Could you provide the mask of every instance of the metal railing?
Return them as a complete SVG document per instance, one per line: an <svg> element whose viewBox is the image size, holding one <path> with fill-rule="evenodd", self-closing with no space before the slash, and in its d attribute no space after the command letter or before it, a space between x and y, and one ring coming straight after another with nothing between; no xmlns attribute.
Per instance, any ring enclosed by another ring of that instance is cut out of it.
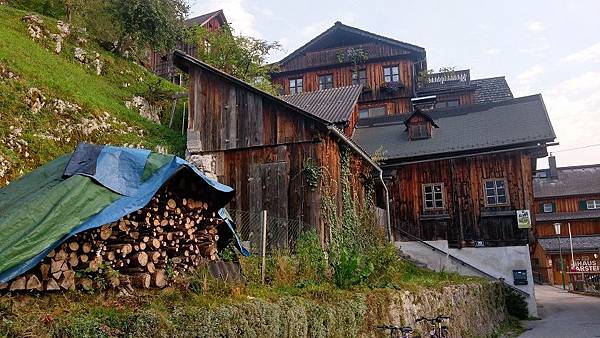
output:
<svg viewBox="0 0 600 338"><path fill-rule="evenodd" d="M569 273L569 277L572 285L572 290L578 292L582 292L596 295L600 295L600 273Z"/></svg>
<svg viewBox="0 0 600 338"><path fill-rule="evenodd" d="M470 83L470 70L466 70L452 71L439 73L435 73L428 75L428 83L437 83L442 84L448 82L461 82Z"/></svg>

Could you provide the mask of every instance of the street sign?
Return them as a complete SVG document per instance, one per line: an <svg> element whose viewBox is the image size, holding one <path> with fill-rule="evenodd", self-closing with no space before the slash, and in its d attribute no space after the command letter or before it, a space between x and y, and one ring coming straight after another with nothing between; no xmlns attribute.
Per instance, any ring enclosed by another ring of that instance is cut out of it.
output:
<svg viewBox="0 0 600 338"><path fill-rule="evenodd" d="M516 213L517 220L518 224L518 228L523 229L527 229L531 228L532 221L531 220L531 215L530 210L517 210Z"/></svg>

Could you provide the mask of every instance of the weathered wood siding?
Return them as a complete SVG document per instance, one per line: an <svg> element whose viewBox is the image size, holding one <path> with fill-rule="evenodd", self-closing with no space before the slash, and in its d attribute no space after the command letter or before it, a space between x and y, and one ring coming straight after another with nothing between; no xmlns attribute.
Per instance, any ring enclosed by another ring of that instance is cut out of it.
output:
<svg viewBox="0 0 600 338"><path fill-rule="evenodd" d="M543 214L543 203L552 203L556 209L553 213L578 212L586 212L581 210L579 205L581 201L592 200L600 200L600 194L590 195L569 196L549 198L535 198L534 214ZM600 234L600 219L582 219L580 220L563 220L559 221L562 225L563 235L568 233L567 223L571 223L571 229L572 235L596 235ZM556 236L553 224L558 221L536 221L536 233L537 237L552 237Z"/></svg>
<svg viewBox="0 0 600 338"><path fill-rule="evenodd" d="M207 155L216 161L216 174L221 182L236 189L236 197L230 202L229 208L255 212L266 210L271 217L275 217L302 221L317 229L324 244L328 242L329 229L321 214L321 202L325 192L334 198L337 209L341 211L342 204L341 183L340 141L322 125L264 94L255 92L234 82L228 81L219 75L194 66L190 67L189 96L190 107L188 125L188 154L193 155ZM351 153L351 188L355 203L364 203L366 192L363 175L373 169L357 154ZM309 161L323 171L323 176L318 187L310 187L304 165ZM298 233L289 233L291 239ZM289 229L294 231L303 229Z"/></svg>
<svg viewBox="0 0 600 338"><path fill-rule="evenodd" d="M358 68L366 70L367 80L368 85L371 91L364 91L359 100L359 107L380 106L385 103L387 109L387 113L391 115L405 113L409 112L411 107L410 98L414 96L414 71L413 61L404 56L400 56L394 59L376 62L370 61ZM289 80L302 77L303 81L303 91L310 92L319 90L319 84L318 79L320 75L333 74L333 87L342 87L352 85L352 73L354 68L352 65L342 64L336 62L327 66L314 70L307 70L290 73L281 73L273 76L273 81L281 86L284 93L290 94ZM403 86L397 93L388 93L380 89L384 81L383 68L389 66L395 66L399 66L399 77Z"/></svg>
<svg viewBox="0 0 600 338"><path fill-rule="evenodd" d="M531 179L531 160L529 154L515 151L508 153L474 156L470 157L411 164L398 167L390 185L392 200L392 222L394 226L424 240L448 239L451 245L472 245L474 240L483 240L486 246L520 244L526 243L529 231L518 229L516 219L515 211L521 209L531 209L533 202L533 195ZM490 207L485 206L484 179L505 178L507 183L509 202L508 206ZM444 210L424 211L422 185L429 183L444 183Z"/></svg>

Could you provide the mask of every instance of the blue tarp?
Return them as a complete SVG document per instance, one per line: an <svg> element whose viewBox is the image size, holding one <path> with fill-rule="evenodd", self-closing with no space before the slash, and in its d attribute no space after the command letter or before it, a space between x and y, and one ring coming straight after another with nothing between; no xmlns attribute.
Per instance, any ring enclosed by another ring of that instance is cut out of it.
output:
<svg viewBox="0 0 600 338"><path fill-rule="evenodd" d="M197 176L202 188L201 195L210 196L209 209L217 211L219 215L225 219L232 238L243 255L248 256L248 252L242 245L235 231L235 225L223 207L230 201L234 194L234 189L209 178L185 160L175 156L163 157L162 165L151 172L146 180L142 179L147 168L150 152L146 150L123 148L108 146L95 146L87 144L80 144L65 169L63 179L67 180L74 175L87 176L98 184L120 196L94 215L85 219L67 230L63 236L55 240L41 252L37 250L35 255L6 270L0 272L0 282L6 282L24 273L34 267L52 250L71 237L81 232L114 222L127 215L144 207L164 184L180 170L190 170ZM44 219L34 220L33 227L44 227ZM59 203L59 207L67 209L71 206ZM13 184L28 180L26 176ZM0 213L0 231L2 224L2 217ZM5 195L0 189L0 197ZM23 242L28 243L26 237ZM71 212L77 213L78 209Z"/></svg>

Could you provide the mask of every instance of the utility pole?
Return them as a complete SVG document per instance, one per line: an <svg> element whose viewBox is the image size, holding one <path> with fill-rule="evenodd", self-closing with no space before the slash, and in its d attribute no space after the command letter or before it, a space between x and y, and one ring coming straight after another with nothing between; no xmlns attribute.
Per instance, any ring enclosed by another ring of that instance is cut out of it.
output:
<svg viewBox="0 0 600 338"><path fill-rule="evenodd" d="M561 273L562 277L562 285L564 290L566 290L565 279L564 264L562 252L560 237L561 229L561 223L554 223L555 231L555 232L557 236L559 246L560 264Z"/></svg>

